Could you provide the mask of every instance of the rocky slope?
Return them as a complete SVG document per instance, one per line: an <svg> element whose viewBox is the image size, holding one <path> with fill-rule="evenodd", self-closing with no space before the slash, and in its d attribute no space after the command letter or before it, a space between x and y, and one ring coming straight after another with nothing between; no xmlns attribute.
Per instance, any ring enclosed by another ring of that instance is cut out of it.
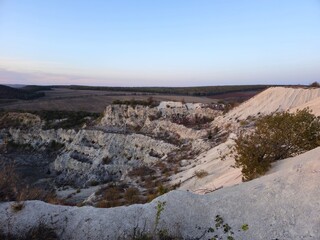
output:
<svg viewBox="0 0 320 240"><path fill-rule="evenodd" d="M319 239L320 233L320 206L319 202L320 188L319 180L320 172L320 147L298 156L276 163L271 172L265 176L258 179L235 186L222 189L206 195L197 195L183 191L174 191L160 197L148 204L106 209L98 209L90 207L74 207L56 206L37 201L27 202L22 210L18 212L14 212L11 207L11 203L0 203L0 230L6 234L10 231L16 234L22 234L32 227L41 223L54 229L61 239L131 239L138 230L153 235L160 230L165 230L167 236L175 236L184 239L208 239L217 234L224 237L223 231L210 232L210 228L214 228L216 215L220 215L233 229L235 239ZM156 220L156 208L159 202L165 202L164 209L160 215L159 221ZM246 231L239 230L245 223L250 228Z"/></svg>
<svg viewBox="0 0 320 240"><path fill-rule="evenodd" d="M287 110L293 112L298 109L302 109L308 107L312 110L314 114L319 115L320 88L297 88L275 87L266 90L252 98L225 114L217 117L211 124L212 128L217 128L220 132L233 133L229 136L227 141L207 151L204 151L194 159L188 161L182 171L172 178L172 183L180 183L180 189L188 190L201 194L213 191L222 187L235 185L241 182L242 176L240 170L232 167L235 163L233 157L229 155L234 144L233 140L240 131L251 131L254 126L254 121L260 116L269 114L274 112ZM200 178L196 176L196 172L201 170L206 172L206 176Z"/></svg>
<svg viewBox="0 0 320 240"><path fill-rule="evenodd" d="M225 118L228 119L229 118L243 120L247 119L250 116L266 115L274 112L281 111L285 111L289 110L293 108L297 108L301 107L305 104L319 97L320 97L320 88L311 88L306 89L302 88L272 87L255 96L226 114Z"/></svg>
<svg viewBox="0 0 320 240"><path fill-rule="evenodd" d="M18 119L24 126L28 126L32 130L12 128L9 131L10 138L17 143L30 144L36 148L45 148L53 141L63 145L58 155L51 166L52 172L57 173L55 180L58 186L71 186L79 188L116 181L124 182L139 188L144 191L145 187L140 188L143 180L149 181L150 173L146 173L143 177L131 174L132 170L140 168L140 174L144 174L141 167L148 166L155 171L158 179L156 184L167 183L180 189L202 194L224 187L240 183L242 178L240 170L233 167L235 161L229 154L233 146L237 133L242 129L248 130L253 128L255 118L272 112L287 110L294 111L299 108L310 106L316 109L320 93L320 89L287 88L278 87L268 89L222 116L222 111L213 110L206 105L176 102L161 102L159 106L155 107L136 105L126 105L120 104L107 106L102 118L94 124L78 130L42 130L43 123L40 118L31 114L12 113L6 116L7 120L1 122L13 122L9 119ZM199 171L205 173L200 177L196 176Z"/></svg>
<svg viewBox="0 0 320 240"><path fill-rule="evenodd" d="M5 146L9 140L17 144L26 144L38 149L46 149L54 143L60 147L51 165L57 184L78 187L100 184L102 188L92 187L80 190L74 197L93 205L105 197L99 206L106 207L105 203L117 195L126 194L135 187L146 197L143 201L148 201L158 194L159 186L161 194L165 192L163 184L168 184L177 187L181 191L173 191L160 197L148 204L106 209L99 209L88 207L81 208L49 205L41 202L28 202L22 211L14 212L11 207L11 203L0 203L0 230L4 232L22 233L31 227L42 223L53 228L62 239L132 239L134 234L140 232L155 234L160 230L171 236L176 236L186 239L196 239L213 237L210 230L215 224L215 215L220 215L234 230L236 239L319 239L320 230L318 197L320 193L319 177L320 171L320 147L299 156L276 163L268 175L247 183L241 183L241 171L233 167L234 161L230 154L239 130L249 131L253 129L255 118L268 113L287 110L292 111L309 106L316 110L320 94L320 89L269 88L260 94L224 115L220 112L212 110L207 105L164 102L157 107L118 105L108 106L102 118L93 124L70 130L57 129L43 130L44 122L35 115L15 113L0 118L0 123L6 122L10 119L20 119L16 124L24 127L7 127L0 132L0 147ZM156 217L159 202L166 203L158 221ZM249 230L245 232L237 230L245 224L249 224ZM118 193L119 183L125 184L123 188Z"/></svg>
<svg viewBox="0 0 320 240"><path fill-rule="evenodd" d="M309 108L312 112L314 114L317 116L320 116L320 97L319 97L317 98L316 98L312 100L298 106L290 109L291 112L294 112L298 110L299 109Z"/></svg>
<svg viewBox="0 0 320 240"><path fill-rule="evenodd" d="M54 126L65 119L55 119L51 125L41 119L37 115L26 113L6 113L0 119L0 123L8 124L0 132L0 138L3 146L11 142L16 146L24 147L28 146L36 151L55 151L57 155L54 161L47 167L57 187L64 187L58 190L58 195L61 196L61 192L65 192L65 187L70 186L75 190L92 186L99 185L106 188L105 184L126 184L125 188L133 187L138 189L144 195L154 195L154 188L166 186L170 176L180 171L179 168L183 166L184 159L190 159L218 144L221 141L208 130L209 123L222 112L213 110L206 105L189 103L185 104L172 102L162 102L158 107L120 105L113 105L106 107L103 117L95 122L83 126L79 129L48 129L48 126ZM89 190L90 194L95 193ZM12 119L16 121L14 125Z"/></svg>
<svg viewBox="0 0 320 240"><path fill-rule="evenodd" d="M147 136L136 134L128 134L130 135L111 133L104 133L103 131L85 130L76 131L74 130L54 130L22 131L18 129L10 129L9 133L13 141L18 144L30 144L36 148L40 148L54 141L64 145L63 150L58 156L54 162L53 169L59 173L57 180L65 185L71 185L80 186L88 184L93 181L100 182L104 182L115 178L118 179L132 167L141 165L154 163L162 158L166 158L167 154L178 148L171 144L155 140ZM152 157L150 154L151 149L153 149Z"/></svg>

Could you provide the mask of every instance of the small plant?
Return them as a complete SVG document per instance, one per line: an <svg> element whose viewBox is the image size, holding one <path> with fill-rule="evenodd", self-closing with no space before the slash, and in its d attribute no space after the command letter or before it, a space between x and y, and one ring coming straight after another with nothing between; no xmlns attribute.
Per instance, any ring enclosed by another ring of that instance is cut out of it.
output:
<svg viewBox="0 0 320 240"><path fill-rule="evenodd" d="M102 159L103 164L105 164L106 165L111 163L112 161L113 160L109 157L107 156Z"/></svg>
<svg viewBox="0 0 320 240"><path fill-rule="evenodd" d="M220 215L216 215L215 220L215 225L212 227L208 228L207 233L214 233L215 235L211 238L209 239L214 240L221 240L225 239L230 240L235 240L234 235L234 231L233 231L231 226L227 223L226 224L224 220ZM248 224L243 224L241 228L237 231L247 231L249 228ZM204 233L202 237L206 234Z"/></svg>
<svg viewBox="0 0 320 240"><path fill-rule="evenodd" d="M194 171L196 172L194 173L197 178L203 178L207 176L208 174L208 172L204 170L196 170L198 171Z"/></svg>
<svg viewBox="0 0 320 240"><path fill-rule="evenodd" d="M158 196L162 195L168 192L168 189L164 186L162 184L158 186L157 190Z"/></svg>
<svg viewBox="0 0 320 240"><path fill-rule="evenodd" d="M166 204L165 200L164 202L158 201L157 204L156 208L155 206L156 210L156 215L155 222L154 233L156 233L158 226L160 220L161 214L164 210L164 208Z"/></svg>
<svg viewBox="0 0 320 240"><path fill-rule="evenodd" d="M89 183L90 186L95 186L99 185L99 182L96 180L91 180Z"/></svg>
<svg viewBox="0 0 320 240"><path fill-rule="evenodd" d="M17 212L21 211L24 207L24 202L18 201L16 202L15 202L11 204L11 209L14 211L12 212Z"/></svg>
<svg viewBox="0 0 320 240"><path fill-rule="evenodd" d="M160 221L161 215L164 210L166 205L165 200L164 202L158 201L156 207L155 205L156 212L154 229L152 233L146 231L145 226L142 229L137 226L133 229L133 234L131 237L132 240L151 240L155 239L160 240L179 240L186 239L181 236L174 236L170 235L167 229L157 229ZM214 225L208 228L204 228L201 236L192 239L198 240L202 239L217 240L235 240L235 233L231 226L227 223L224 220L220 215L216 215L214 221ZM249 230L249 224L244 224L236 231L240 232L244 232ZM197 230L201 230L203 228L197 225L196 228Z"/></svg>
<svg viewBox="0 0 320 240"><path fill-rule="evenodd" d="M250 123L246 120L241 120L240 122L240 126L242 126L242 127L247 125Z"/></svg>
<svg viewBox="0 0 320 240"><path fill-rule="evenodd" d="M248 224L243 224L241 228L243 231L247 231L249 228Z"/></svg>

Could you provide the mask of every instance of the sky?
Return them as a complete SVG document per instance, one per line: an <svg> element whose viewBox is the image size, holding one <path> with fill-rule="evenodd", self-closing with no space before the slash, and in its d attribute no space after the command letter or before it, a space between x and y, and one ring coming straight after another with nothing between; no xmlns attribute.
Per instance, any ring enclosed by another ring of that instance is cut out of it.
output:
<svg viewBox="0 0 320 240"><path fill-rule="evenodd" d="M308 84L315 81L320 81L320 0L162 0L68 0L45 1L41 0L0 0L0 83L53 85L69 84L107 86L197 86L220 85L261 84Z"/></svg>

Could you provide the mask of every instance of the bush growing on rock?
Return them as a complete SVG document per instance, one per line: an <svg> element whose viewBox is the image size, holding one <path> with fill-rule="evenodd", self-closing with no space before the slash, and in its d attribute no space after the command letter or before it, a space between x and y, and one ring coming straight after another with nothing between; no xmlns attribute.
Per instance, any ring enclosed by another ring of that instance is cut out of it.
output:
<svg viewBox="0 0 320 240"><path fill-rule="evenodd" d="M235 158L237 167L242 167L243 180L250 180L262 175L269 170L272 162L294 156L315 148L320 145L320 119L312 114L308 108L303 110L299 110L295 113L284 112L272 114L261 118L256 121L256 127L254 132L248 134L242 133L236 141L236 153Z"/></svg>
<svg viewBox="0 0 320 240"><path fill-rule="evenodd" d="M203 170L198 170L194 172L196 173L194 173L197 178L203 178L207 176L208 174L208 172L202 169Z"/></svg>

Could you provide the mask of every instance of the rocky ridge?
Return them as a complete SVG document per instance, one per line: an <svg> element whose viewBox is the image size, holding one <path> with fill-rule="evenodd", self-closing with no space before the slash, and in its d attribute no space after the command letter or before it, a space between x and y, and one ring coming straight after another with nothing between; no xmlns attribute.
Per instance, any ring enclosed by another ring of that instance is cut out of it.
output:
<svg viewBox="0 0 320 240"><path fill-rule="evenodd" d="M22 234L32 227L39 225L39 221L46 226L51 227L58 235L62 239L131 239L139 232L154 235L160 230L164 230L167 236L173 236L179 239L188 239L211 238L216 234L223 237L223 231L208 232L215 224L215 215L221 216L228 225L232 227L235 239L318 239L320 235L319 224L320 205L318 199L320 192L319 178L320 170L320 147L296 157L277 162L271 172L267 175L258 179L235 186L225 188L210 194L202 195L197 195L184 191L174 191L160 197L148 204L106 209L100 209L89 207L76 207L56 206L37 201L26 202L24 208L19 212L12 211L10 203L0 203L0 230L5 233L12 232L16 234ZM157 204L165 202L164 209L160 215L159 221L156 220ZM248 226L248 231L240 231L244 224Z"/></svg>

